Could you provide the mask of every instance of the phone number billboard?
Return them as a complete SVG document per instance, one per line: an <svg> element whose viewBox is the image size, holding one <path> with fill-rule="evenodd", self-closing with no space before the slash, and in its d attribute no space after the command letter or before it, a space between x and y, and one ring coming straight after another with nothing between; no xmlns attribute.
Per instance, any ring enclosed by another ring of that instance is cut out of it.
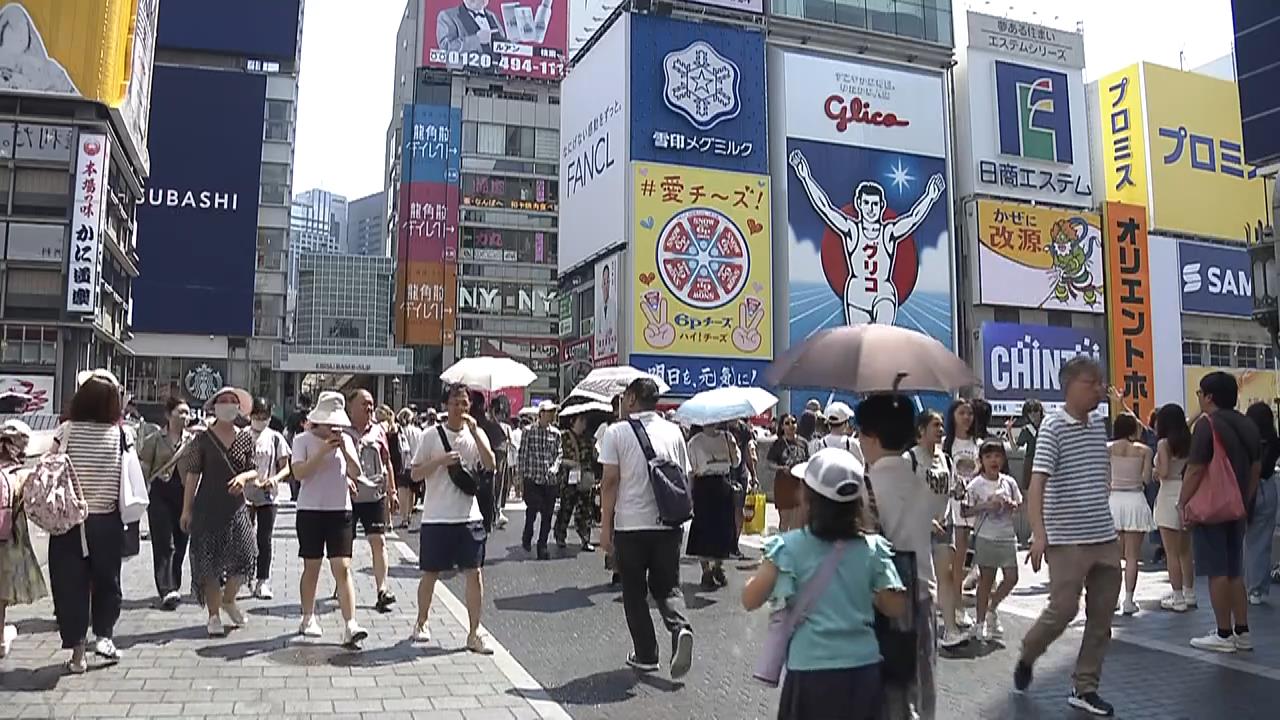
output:
<svg viewBox="0 0 1280 720"><path fill-rule="evenodd" d="M508 0L497 4L486 0L424 0L423 66L484 75L499 75L537 79L558 79L564 74L566 58L568 8L566 0Z"/></svg>

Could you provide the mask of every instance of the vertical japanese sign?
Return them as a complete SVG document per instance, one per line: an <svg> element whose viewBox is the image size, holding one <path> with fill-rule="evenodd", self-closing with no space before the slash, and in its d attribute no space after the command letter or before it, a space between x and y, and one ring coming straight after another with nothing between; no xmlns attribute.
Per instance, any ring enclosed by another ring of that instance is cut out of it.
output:
<svg viewBox="0 0 1280 720"><path fill-rule="evenodd" d="M100 238L108 183L110 148L106 134L84 133L79 136L71 230L71 250L68 263L67 308L68 313L93 313L97 308L100 260L102 247Z"/></svg>
<svg viewBox="0 0 1280 720"><path fill-rule="evenodd" d="M458 108L436 105L405 105L403 117L401 163L402 167L397 250L398 265L397 292L397 335L405 345L438 345L454 343L457 286L458 226L460 170L461 112Z"/></svg>
<svg viewBox="0 0 1280 720"><path fill-rule="evenodd" d="M595 269L594 298L595 321L593 329L594 339L594 358L606 362L617 357L619 342L618 334L619 294L619 264L620 254L613 254L597 263Z"/></svg>
<svg viewBox="0 0 1280 720"><path fill-rule="evenodd" d="M1154 353L1153 346L1151 288L1146 212L1144 207L1109 201L1106 205L1105 220L1108 236L1108 255L1106 289L1111 361L1111 384L1119 389L1124 398L1124 409L1135 411L1140 418L1146 418L1154 407ZM1112 412L1118 412L1123 408L1113 407Z"/></svg>
<svg viewBox="0 0 1280 720"><path fill-rule="evenodd" d="M1148 198L1147 169L1147 152L1145 142L1140 67L1137 64L1103 77L1098 83L1100 119L1105 186L1104 194L1105 200L1146 207Z"/></svg>

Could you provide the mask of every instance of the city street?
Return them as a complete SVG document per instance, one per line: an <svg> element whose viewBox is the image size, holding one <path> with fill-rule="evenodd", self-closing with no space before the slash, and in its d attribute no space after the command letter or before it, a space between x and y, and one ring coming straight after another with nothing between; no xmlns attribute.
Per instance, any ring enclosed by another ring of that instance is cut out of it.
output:
<svg viewBox="0 0 1280 720"><path fill-rule="evenodd" d="M302 640L296 636L298 561L290 511L284 511L276 534L275 601L242 600L252 624L222 640L205 638L202 611L189 602L174 614L152 609L149 547L125 565L125 609L116 640L127 656L119 666L93 669L85 676L59 676L63 659L49 601L10 613L21 633L9 658L0 662L0 717L68 718L77 717L187 718L245 716L336 718L705 718L746 719L772 717L778 694L749 679L765 616L745 614L738 602L738 591L753 562L734 564L730 588L708 595L697 589L697 566L686 561L683 585L697 636L695 667L683 683L672 683L664 672L641 677L623 666L628 644L618 592L609 588L600 553L582 554L573 546L545 562L527 560L518 543L523 511L511 508L511 525L490 539L485 624L499 649L491 659L465 653L461 578L449 579L435 597L431 625L434 642L419 647L406 641L414 614L416 533L392 543L392 587L401 601L387 616L374 613L367 545L357 543L359 617L371 634L362 653L337 648L339 625L335 602L322 601L323 640ZM1280 629L1275 608L1257 608L1251 622L1258 651L1234 656L1210 656L1186 646L1187 637L1203 632L1210 618L1203 588L1200 611L1180 616L1153 611L1164 575L1144 572L1138 596L1144 611L1133 618L1116 618L1115 641L1107 660L1103 689L1122 719L1260 718L1280 687ZM970 647L939 662L939 718L1076 718L1064 702L1079 630L1070 630L1037 667L1037 681L1026 696L1012 694L1010 675L1016 645L1038 611L1045 587L1029 570L1004 612L1006 641L979 649ZM321 597L330 594L332 582L322 578Z"/></svg>

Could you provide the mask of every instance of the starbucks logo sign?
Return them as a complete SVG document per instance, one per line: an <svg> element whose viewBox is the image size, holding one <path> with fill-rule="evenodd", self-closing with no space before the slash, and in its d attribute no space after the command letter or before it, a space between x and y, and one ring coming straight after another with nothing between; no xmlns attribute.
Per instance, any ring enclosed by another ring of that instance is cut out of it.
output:
<svg viewBox="0 0 1280 720"><path fill-rule="evenodd" d="M224 385L222 373L206 363L201 363L187 371L184 378L184 387L193 400L203 403L212 397L215 392Z"/></svg>

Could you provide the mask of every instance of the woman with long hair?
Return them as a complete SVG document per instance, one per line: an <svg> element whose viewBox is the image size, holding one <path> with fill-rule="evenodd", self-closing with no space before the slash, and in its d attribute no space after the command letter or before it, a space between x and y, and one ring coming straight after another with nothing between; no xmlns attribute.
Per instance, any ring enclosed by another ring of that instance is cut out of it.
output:
<svg viewBox="0 0 1280 720"><path fill-rule="evenodd" d="M1108 448L1110 464L1110 508L1114 524L1119 535L1124 564L1124 583L1125 593L1121 608L1125 615L1136 614L1139 609L1134 599L1139 568L1139 558L1144 536L1156 526L1143 491L1146 484L1151 481L1153 465L1151 449L1141 442L1142 427L1136 416L1126 412L1116 418L1113 425L1112 441Z"/></svg>
<svg viewBox="0 0 1280 720"><path fill-rule="evenodd" d="M1185 529L1178 504L1191 444L1191 435L1186 416L1182 406L1171 403L1163 406L1157 412L1155 427L1157 439L1154 475L1160 486L1154 509L1153 518L1160 532L1162 543L1166 553L1168 574L1172 592L1160 601L1161 609L1182 613L1197 606L1194 584L1195 575L1190 544L1190 533Z"/></svg>
<svg viewBox="0 0 1280 720"><path fill-rule="evenodd" d="M979 471L978 454L980 438L975 433L975 414L973 406L969 400L957 399L951 403L944 418L945 437L942 448L944 453L950 460L953 473L953 485L949 504L954 526L954 556L950 579L940 579L939 582L949 581L952 585L951 591L956 598L962 598L966 572L965 565L970 545L970 536L974 520L963 516L960 505L965 496L967 484ZM956 625L961 628L971 627L973 620L958 601L955 605Z"/></svg>
<svg viewBox="0 0 1280 720"><path fill-rule="evenodd" d="M728 584L722 563L736 551L737 541L734 511L735 496L732 484L732 470L741 463L740 452L736 441L722 423L693 429L687 447L691 473L694 516L688 534L686 554L699 559L702 568L701 587L703 591L713 591Z"/></svg>
<svg viewBox="0 0 1280 720"><path fill-rule="evenodd" d="M768 455L769 461L776 467L773 488L775 505L779 513L779 531L784 532L795 528L799 505L800 481L791 474L791 469L809 460L809 444L799 432L799 422L794 414L786 413L779 418L780 432L770 448ZM804 418L813 422L815 415L806 412Z"/></svg>
<svg viewBox="0 0 1280 720"><path fill-rule="evenodd" d="M960 605L961 598L955 592L953 564L956 558L954 544L955 525L950 502L933 520L932 551L936 577L943 581L938 583L938 606L942 614L943 630L938 644L946 649L968 642L968 637L956 626L956 610ZM937 495L951 495L954 485L951 462L940 446L945 433L942 414L927 408L916 417L917 443L912 449L912 461L917 474L922 476Z"/></svg>
<svg viewBox="0 0 1280 720"><path fill-rule="evenodd" d="M1276 464L1280 456L1280 438L1277 434L1275 415L1269 405L1258 401L1247 408L1246 415L1258 428L1262 443L1261 454L1261 479L1249 517L1245 540L1245 584L1250 604L1260 605L1268 598L1271 584L1270 568L1273 540L1277 524L1277 493Z"/></svg>
<svg viewBox="0 0 1280 720"><path fill-rule="evenodd" d="M238 388L224 387L206 401L205 410L215 418L209 428L194 439L192 448L182 454L178 467L184 479L184 506L181 522L183 529L189 534L192 584L196 600L209 611L206 627L209 637L221 637L227 633L221 617L224 612L232 627L242 627L247 620L235 601L239 588L254 577L257 558L256 536L244 496L246 485L263 481L255 465L255 441L251 431L237 427L237 420L252 413L253 402L248 392Z"/></svg>
<svg viewBox="0 0 1280 720"><path fill-rule="evenodd" d="M804 480L803 502L807 509L807 527L772 536L765 542L764 557L755 575L748 580L742 594L742 604L748 611L761 607L771 598L780 603L791 603L807 582L812 582L832 553L837 553L835 573L792 636L787 647L786 668L777 717L781 720L868 720L880 716L883 697L880 648L873 628L877 611L894 619L906 615L908 605L905 588L892 559L892 551L886 539L866 529L862 488L865 482L863 466L852 454L838 449L823 449L809 461L795 466L791 471Z"/></svg>

